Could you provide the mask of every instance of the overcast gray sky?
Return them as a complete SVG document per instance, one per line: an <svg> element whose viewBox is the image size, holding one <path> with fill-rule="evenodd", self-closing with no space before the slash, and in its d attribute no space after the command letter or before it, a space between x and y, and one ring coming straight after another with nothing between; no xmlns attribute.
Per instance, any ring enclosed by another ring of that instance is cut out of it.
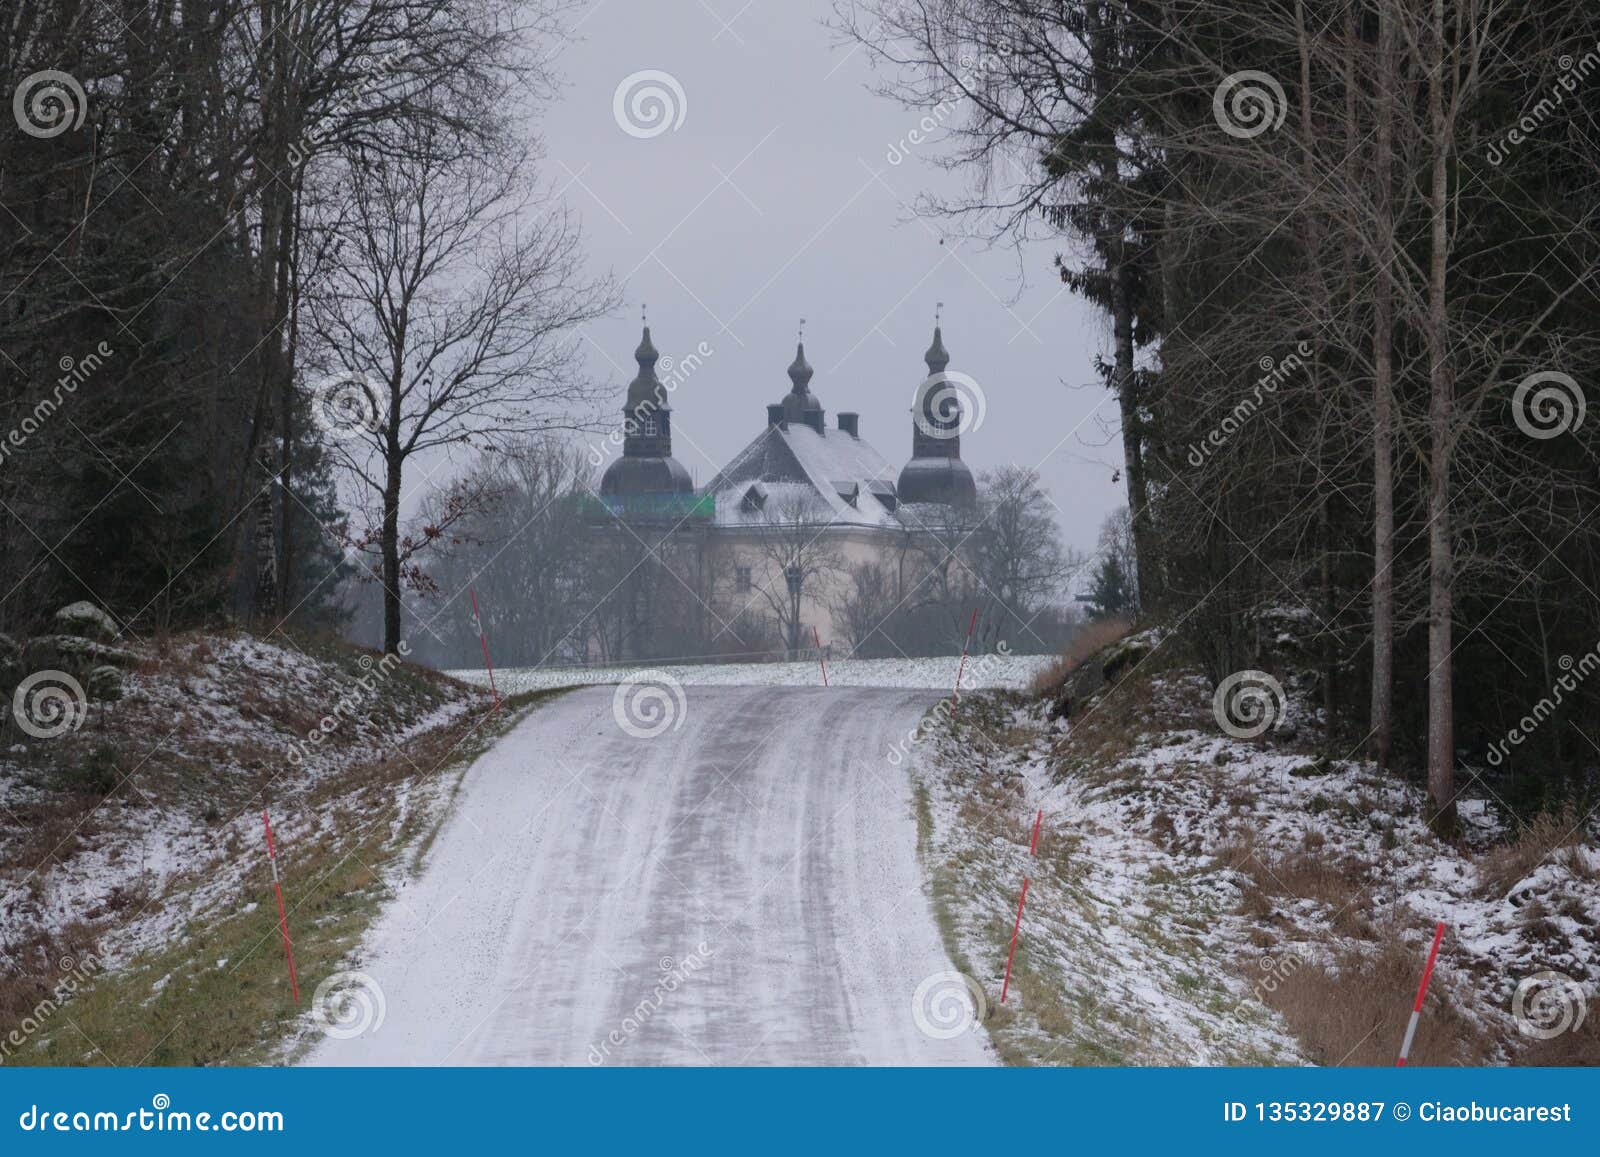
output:
<svg viewBox="0 0 1600 1157"><path fill-rule="evenodd" d="M896 464L910 455L911 395L922 379L936 301L941 302L951 369L972 376L987 399L983 425L963 438L963 457L977 470L1014 462L1040 468L1070 545L1091 548L1102 517L1123 503L1115 404L1092 376L1093 359L1110 341L1103 319L1060 285L1051 265L1056 246L1043 242L1018 253L961 239L947 221L915 217L910 206L925 189L954 190L957 179L928 163L939 143L916 145L898 165L887 159L921 117L871 92L868 60L825 27L827 0L598 0L575 16L575 38L556 60L566 86L542 119L547 173L582 216L589 260L625 281L627 307L586 332L592 371L613 385L619 409L639 332L639 305L646 302L656 346L675 361L704 343L714 352L673 394L675 454L701 485L760 431L767 403L781 398L801 316L815 392L829 412L859 410L862 435ZM613 102L624 79L648 70L672 78L637 78L631 91L654 86L672 107L623 104L621 124ZM650 107L671 120L650 122Z"/></svg>

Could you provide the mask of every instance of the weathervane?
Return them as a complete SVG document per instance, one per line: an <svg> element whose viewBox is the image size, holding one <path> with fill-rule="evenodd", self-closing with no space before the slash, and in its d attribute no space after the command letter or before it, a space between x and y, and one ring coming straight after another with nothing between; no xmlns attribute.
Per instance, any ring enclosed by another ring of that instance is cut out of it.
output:
<svg viewBox="0 0 1600 1157"><path fill-rule="evenodd" d="M648 307L646 303L641 303L641 315L642 323L647 326L648 324Z"/></svg>
<svg viewBox="0 0 1600 1157"><path fill-rule="evenodd" d="M806 321L803 317L799 320L799 324L797 334L797 340L803 343L803 332Z"/></svg>
<svg viewBox="0 0 1600 1157"><path fill-rule="evenodd" d="M943 303L942 302L936 302L935 319L936 328L940 325L941 314Z"/></svg>

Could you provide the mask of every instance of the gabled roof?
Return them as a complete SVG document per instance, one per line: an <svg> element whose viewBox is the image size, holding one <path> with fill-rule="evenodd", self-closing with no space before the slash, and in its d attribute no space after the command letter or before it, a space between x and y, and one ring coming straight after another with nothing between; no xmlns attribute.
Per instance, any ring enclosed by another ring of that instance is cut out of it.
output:
<svg viewBox="0 0 1600 1157"><path fill-rule="evenodd" d="M900 524L878 495L887 493L897 471L870 443L835 429L821 435L807 425L791 422L788 427L768 426L707 485L707 492L716 495L716 524L730 526L751 525L772 517L775 504L797 496L824 503L838 524L895 528ZM756 481L766 484L771 494L764 513L752 514L741 507L749 483ZM845 495L856 493L854 505Z"/></svg>

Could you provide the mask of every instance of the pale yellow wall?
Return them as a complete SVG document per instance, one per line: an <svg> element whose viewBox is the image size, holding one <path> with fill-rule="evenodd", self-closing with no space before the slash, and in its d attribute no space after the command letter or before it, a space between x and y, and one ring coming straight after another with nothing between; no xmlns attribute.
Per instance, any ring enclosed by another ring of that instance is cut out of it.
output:
<svg viewBox="0 0 1600 1157"><path fill-rule="evenodd" d="M748 606L750 612L773 618L769 601L755 589L741 594L735 590L735 567L743 565L751 566L753 586L759 588L770 580L780 592L785 592L785 580L780 567L776 569L762 551L757 534L721 528L714 530L712 606L730 620ZM899 563L905 535L895 532L879 532L853 527L843 527L823 532L841 556L845 570L868 562L887 567L893 575ZM834 621L828 597L841 591L848 575L842 574L835 579L831 590L816 590L814 578L801 591L802 646L812 645L811 630L815 627L823 645L849 646L842 629Z"/></svg>
<svg viewBox="0 0 1600 1157"><path fill-rule="evenodd" d="M758 534L718 527L711 532L710 563L710 605L731 622L743 609L772 619L771 604L756 589L741 595L734 588L736 566L751 566L753 586L758 587L770 578L781 592L785 588L781 568L768 572L772 565L762 552ZM875 563L887 569L893 581L909 586L922 578L923 556L910 548L910 538L904 532L878 531L855 527L839 527L825 532L842 557L845 570L864 563ZM849 575L837 575L831 590L818 591L813 580L801 591L802 645L811 645L810 630L815 626L824 646L834 642L841 648L849 646L842 625L835 622L827 597L842 590ZM958 560L956 567L966 573Z"/></svg>

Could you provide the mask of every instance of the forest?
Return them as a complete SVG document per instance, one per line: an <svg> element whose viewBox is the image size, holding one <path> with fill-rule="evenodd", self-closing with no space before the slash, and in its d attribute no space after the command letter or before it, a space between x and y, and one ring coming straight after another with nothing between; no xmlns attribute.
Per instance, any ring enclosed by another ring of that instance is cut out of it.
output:
<svg viewBox="0 0 1600 1157"><path fill-rule="evenodd" d="M1589 89L1600 70L1600 9L1537 0L865 0L836 7L834 30L869 54L883 93L920 112L965 193L928 198L918 211L999 244L1049 238L1061 283L1103 313L1112 352L1094 369L1119 411L1128 530L1102 543L1099 588L1170 629L1218 681L1256 662L1270 621L1298 623L1331 745L1426 779L1441 829L1469 779L1517 803L1552 804L1593 795L1600 656L1600 458L1586 403L1599 348L1600 146ZM550 188L522 110L555 94L544 51L567 13L555 0L233 0L220 4L15 0L0 27L0 72L16 120L0 143L0 631L25 635L74 598L96 601L138 635L209 624L348 626L352 583L381 593L384 647L399 641L407 600L437 592L462 541L488 542L513 503L573 487L601 391L578 358L581 326L616 309L622 287L588 267L575 218ZM419 518L403 512L431 454L476 453L478 468L432 485ZM1078 594L1056 545L1027 593L1030 614ZM553 610L527 628L530 654L571 626ZM862 614L871 617L872 577L853 576ZM552 557L548 583L571 580L571 564Z"/></svg>

